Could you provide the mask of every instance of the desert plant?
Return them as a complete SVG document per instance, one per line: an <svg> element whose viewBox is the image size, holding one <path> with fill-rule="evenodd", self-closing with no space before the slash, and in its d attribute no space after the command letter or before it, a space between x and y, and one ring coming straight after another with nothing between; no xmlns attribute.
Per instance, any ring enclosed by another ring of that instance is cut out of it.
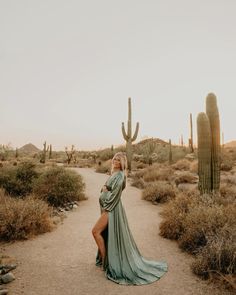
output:
<svg viewBox="0 0 236 295"><path fill-rule="evenodd" d="M132 137L132 131L131 112L131 98L128 98L128 118L127 129L127 133L126 133L124 125L124 122L122 122L122 133L124 138L126 142L126 150L128 166L128 170L131 171L132 152L132 141L133 143L136 139L138 134L139 127L139 123L136 124L136 127L134 135Z"/></svg>
<svg viewBox="0 0 236 295"><path fill-rule="evenodd" d="M188 160L184 159L182 159L178 160L174 165L173 163L171 167L175 170L189 170L190 168L190 164L191 164Z"/></svg>
<svg viewBox="0 0 236 295"><path fill-rule="evenodd" d="M199 185L199 189L202 194L211 192L215 192L219 190L220 182L220 127L219 114L216 100L216 96L212 93L209 93L206 98L206 113L199 113L197 118L198 150L198 163Z"/></svg>
<svg viewBox="0 0 236 295"><path fill-rule="evenodd" d="M179 185L181 183L196 183L198 179L199 178L195 175L189 172L185 171L185 172L178 173L175 177L175 179L174 180L176 185Z"/></svg>
<svg viewBox="0 0 236 295"><path fill-rule="evenodd" d="M82 178L82 176L74 171L65 169L64 167L52 167L43 172L35 182L34 184L33 191L37 196L46 201L51 205L55 207L64 206L68 202L73 201L77 201L85 199L84 188L85 190L85 184Z"/></svg>
<svg viewBox="0 0 236 295"><path fill-rule="evenodd" d="M47 147L46 142L46 140L43 145L43 150L40 154L40 163L43 163L43 165L46 161L46 155L48 151L49 147Z"/></svg>
<svg viewBox="0 0 236 295"><path fill-rule="evenodd" d="M65 151L67 156L67 164L69 165L70 164L72 160L75 155L76 150L74 149L74 145L72 145L71 149L69 152L68 147L65 147Z"/></svg>
<svg viewBox="0 0 236 295"><path fill-rule="evenodd" d="M193 143L193 128L192 119L192 115L190 112L190 133L189 144L190 152L193 153L194 152Z"/></svg>
<svg viewBox="0 0 236 295"><path fill-rule="evenodd" d="M147 186L146 186L142 192L142 199L144 199L148 201L151 201L155 203L163 203L168 201L176 196L176 192L173 186L170 184L164 181L157 181L152 183L151 183Z"/></svg>
<svg viewBox="0 0 236 295"><path fill-rule="evenodd" d="M10 167L7 166L0 170L0 187L4 188L6 192L12 196L17 197L22 197L32 192L33 184L34 180L38 177L38 173L36 170L36 166L33 162L29 161L24 161L26 162L21 162L18 166Z"/></svg>
<svg viewBox="0 0 236 295"><path fill-rule="evenodd" d="M36 198L32 195L27 196L23 199L17 199L7 196L0 190L0 239L8 241L13 240L23 239L27 239L38 234L46 232L52 230L54 226L51 218L53 213L52 208L49 207L47 203L43 201Z"/></svg>
<svg viewBox="0 0 236 295"><path fill-rule="evenodd" d="M193 206L194 207L198 203L198 199L197 196L192 195L191 199L186 193L180 193L173 199L169 202L168 203L160 214L163 218L160 225L160 235L166 238L178 240L182 235L185 229L184 230L184 225L183 223L187 215Z"/></svg>
<svg viewBox="0 0 236 295"><path fill-rule="evenodd" d="M207 238L207 243L205 247L198 253L195 260L192 264L191 267L194 273L206 279L211 277L220 278L235 290L236 288L235 280L232 279L235 277L236 269L236 242L236 227L233 228L226 225L220 229L217 233L213 235L209 235Z"/></svg>

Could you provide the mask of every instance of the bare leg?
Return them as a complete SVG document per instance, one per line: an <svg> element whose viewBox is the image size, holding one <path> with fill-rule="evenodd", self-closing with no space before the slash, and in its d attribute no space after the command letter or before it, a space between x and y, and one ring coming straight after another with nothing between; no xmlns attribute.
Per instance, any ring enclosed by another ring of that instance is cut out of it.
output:
<svg viewBox="0 0 236 295"><path fill-rule="evenodd" d="M103 238L101 234L108 224L108 212L106 211L104 211L96 223L92 230L92 233L97 244L99 249L100 254L102 258L102 265L104 265L104 263L106 252L105 243Z"/></svg>

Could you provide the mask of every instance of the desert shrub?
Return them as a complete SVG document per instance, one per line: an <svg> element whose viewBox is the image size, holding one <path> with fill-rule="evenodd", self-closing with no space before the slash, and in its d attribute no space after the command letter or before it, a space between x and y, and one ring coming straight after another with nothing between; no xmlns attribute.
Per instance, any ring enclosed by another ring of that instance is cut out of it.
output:
<svg viewBox="0 0 236 295"><path fill-rule="evenodd" d="M138 171L134 172L136 173L131 174L131 177L138 178L143 178L146 173L147 173L148 169L149 168L145 168L143 169L142 169Z"/></svg>
<svg viewBox="0 0 236 295"><path fill-rule="evenodd" d="M161 221L160 228L160 235L166 238L179 240L178 239L180 238L184 231L184 225L183 223L185 219L191 208L195 206L198 202L198 198L195 196L189 197L187 194L181 193L176 196L176 197L166 204L166 206L160 214L163 216L163 220Z"/></svg>
<svg viewBox="0 0 236 295"><path fill-rule="evenodd" d="M223 198L219 199L224 203L231 203L236 202L236 186L229 185L224 183L220 187L220 194Z"/></svg>
<svg viewBox="0 0 236 295"><path fill-rule="evenodd" d="M101 161L106 161L113 158L114 154L114 150L113 152L110 148L107 148L103 150L98 152L98 156Z"/></svg>
<svg viewBox="0 0 236 295"><path fill-rule="evenodd" d="M174 179L176 185L180 184L181 183L196 183L198 181L198 177L195 175L189 172L180 172L182 173L178 173L175 177L175 181Z"/></svg>
<svg viewBox="0 0 236 295"><path fill-rule="evenodd" d="M147 186L146 186L142 192L142 199L143 199L154 202L163 203L169 200L170 199L175 197L176 193L176 192L172 185L163 181L158 181L151 183Z"/></svg>
<svg viewBox="0 0 236 295"><path fill-rule="evenodd" d="M111 161L107 160L109 161L103 162L98 162L98 163L95 169L95 172L100 173L110 173L111 165Z"/></svg>
<svg viewBox="0 0 236 295"><path fill-rule="evenodd" d="M137 162L139 163L136 163L136 168L138 169L142 169L147 167L147 164L141 162Z"/></svg>
<svg viewBox="0 0 236 295"><path fill-rule="evenodd" d="M190 164L190 169L189 167L190 172L195 173L197 174L198 172L198 161L196 160L191 163Z"/></svg>
<svg viewBox="0 0 236 295"><path fill-rule="evenodd" d="M182 160L178 160L175 164L172 164L172 168L176 170L190 170L190 166L191 162L185 159L180 159Z"/></svg>
<svg viewBox="0 0 236 295"><path fill-rule="evenodd" d="M136 188L143 189L145 187L145 183L143 179L143 178L136 177L132 177L131 184L131 186L138 187Z"/></svg>
<svg viewBox="0 0 236 295"><path fill-rule="evenodd" d="M193 208L186 217L183 222L183 227L185 228L184 233L181 238L179 242L180 247L186 251L194 254L198 252L200 247L201 248L207 245L207 235L215 235L221 228L227 224L233 226L236 222L235 218L236 214L236 206L234 207L228 206L224 207L217 204L212 204L211 206L207 206L203 204Z"/></svg>
<svg viewBox="0 0 236 295"><path fill-rule="evenodd" d="M84 183L81 175L74 171L66 169L62 167L52 167L54 168L49 168L41 174L37 180L35 181L33 191L37 196L46 201L51 205L56 207L61 206L68 202L81 200L85 199L84 188L85 190L85 183Z"/></svg>
<svg viewBox="0 0 236 295"><path fill-rule="evenodd" d="M220 169L223 171L230 171L233 167L233 161L229 160L223 160L221 163Z"/></svg>
<svg viewBox="0 0 236 295"><path fill-rule="evenodd" d="M199 252L195 260L192 265L192 269L194 273L205 278L209 278L209 275L213 272L219 272L225 274L236 274L236 242L235 244L236 238L236 225L230 227L227 225L225 225L216 233L212 235L209 234L207 237L207 243L206 247Z"/></svg>
<svg viewBox="0 0 236 295"><path fill-rule="evenodd" d="M233 175L223 175L223 173L220 174L222 174L221 177L221 183L227 184L230 185L236 185L236 177Z"/></svg>
<svg viewBox="0 0 236 295"><path fill-rule="evenodd" d="M38 176L38 172L36 171L36 167L34 163L27 161L28 162L23 162L18 165L13 167L9 167L7 166L0 170L0 187L4 188L6 192L12 196L17 196L21 197L26 195L32 192L34 178L35 180Z"/></svg>
<svg viewBox="0 0 236 295"><path fill-rule="evenodd" d="M144 175L143 178L145 182L153 182L159 180L169 180L173 172L170 168L156 168L152 169L148 169Z"/></svg>
<svg viewBox="0 0 236 295"><path fill-rule="evenodd" d="M52 208L45 202L36 198L32 195L27 196L23 199L18 199L7 196L0 190L0 239L8 241L13 240L23 239L27 239L38 234L46 232L51 231L53 227L52 216Z"/></svg>

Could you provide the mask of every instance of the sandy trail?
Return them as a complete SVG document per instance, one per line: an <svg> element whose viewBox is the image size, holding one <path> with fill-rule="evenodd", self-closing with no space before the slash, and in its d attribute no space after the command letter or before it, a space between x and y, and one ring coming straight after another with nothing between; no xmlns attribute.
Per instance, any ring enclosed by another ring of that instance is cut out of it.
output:
<svg viewBox="0 0 236 295"><path fill-rule="evenodd" d="M190 264L193 258L179 249L176 242L165 239L158 235L161 218L159 214L163 205L155 206L150 203L141 199L141 191L128 184L122 195L122 202L125 209L133 236L142 255L147 258L167 261L169 268L168 272L159 280L151 284L142 286L123 286L106 279L103 272L95 266L97 247L91 233L91 229L99 217L100 213L98 200L100 188L108 177L107 175L95 173L92 168L73 168L83 176L86 183L86 192L89 199L80 203L79 207L73 211L68 213L67 218L52 232L41 235L31 240L0 245L5 247L4 253L16 258L20 265L13 271L17 279L6 286L12 295L22 294L29 295L60 295L109 294L129 295L133 294L182 295L203 295L213 294L218 295L226 294L201 280L191 273Z"/></svg>

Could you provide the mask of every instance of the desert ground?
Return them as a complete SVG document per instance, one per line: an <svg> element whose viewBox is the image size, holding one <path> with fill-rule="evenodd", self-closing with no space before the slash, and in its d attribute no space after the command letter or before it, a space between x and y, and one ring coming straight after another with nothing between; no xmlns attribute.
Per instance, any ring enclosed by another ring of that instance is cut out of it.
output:
<svg viewBox="0 0 236 295"><path fill-rule="evenodd" d="M167 273L159 280L151 284L142 286L128 286L120 285L106 279L102 270L95 266L95 259L97 251L97 246L93 238L91 231L100 214L98 199L100 189L109 175L97 173L91 168L71 168L78 172L84 177L88 199L79 203L79 207L67 213L67 218L53 231L38 236L30 240L7 243L1 243L1 250L6 254L16 259L18 265L14 272L16 279L7 286L9 294L20 295L60 295L107 294L111 295L116 294L123 295L127 294L188 295L227 295L227 291L218 290L214 285L200 279L191 272L190 265L193 257L179 249L176 242L163 238L158 234L161 218L159 214L165 204L155 205L141 199L141 190L133 187L128 184L122 195L122 200L134 238L140 251L144 257L156 260L166 260L169 268Z"/></svg>

